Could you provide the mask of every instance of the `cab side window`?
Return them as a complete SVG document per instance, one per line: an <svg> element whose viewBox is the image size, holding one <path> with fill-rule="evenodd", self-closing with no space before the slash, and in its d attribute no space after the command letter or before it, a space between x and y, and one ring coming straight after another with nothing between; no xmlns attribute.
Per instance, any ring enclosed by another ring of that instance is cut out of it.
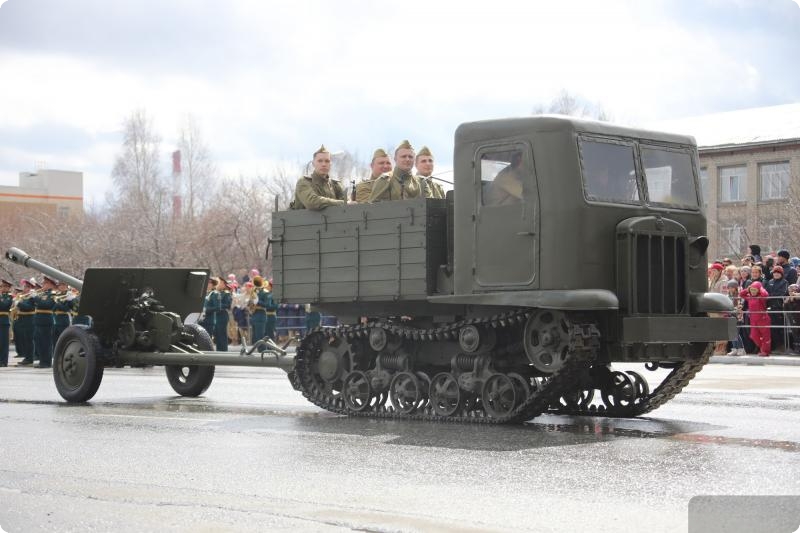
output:
<svg viewBox="0 0 800 533"><path fill-rule="evenodd" d="M493 206L510 205L522 202L524 189L525 177L531 173L524 162L523 149L511 149L483 152L480 157L481 189L481 201L483 206Z"/></svg>

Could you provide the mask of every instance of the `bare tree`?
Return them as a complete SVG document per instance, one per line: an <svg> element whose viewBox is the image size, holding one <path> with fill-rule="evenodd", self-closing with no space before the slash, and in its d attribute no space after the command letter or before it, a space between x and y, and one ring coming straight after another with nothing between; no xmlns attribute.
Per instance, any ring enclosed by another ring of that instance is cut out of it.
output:
<svg viewBox="0 0 800 533"><path fill-rule="evenodd" d="M190 221L194 219L196 213L207 206L208 190L217 173L216 166L213 162L209 149L204 140L198 124L193 115L187 115L181 127L178 138L178 148L181 153L182 177L182 193L186 201L186 210L184 214Z"/></svg>
<svg viewBox="0 0 800 533"><path fill-rule="evenodd" d="M556 97L547 105L541 104L537 104L532 111L533 114L558 114L586 118L591 118L602 121L608 121L612 118L605 111L601 104L587 100L577 95L572 94L563 88Z"/></svg>

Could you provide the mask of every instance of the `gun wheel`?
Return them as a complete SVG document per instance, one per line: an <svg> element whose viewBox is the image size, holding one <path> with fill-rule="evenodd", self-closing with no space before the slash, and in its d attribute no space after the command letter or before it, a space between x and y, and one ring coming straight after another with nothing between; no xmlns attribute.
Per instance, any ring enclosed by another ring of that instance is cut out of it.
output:
<svg viewBox="0 0 800 533"><path fill-rule="evenodd" d="M215 370L215 366L183 365L165 365L165 371L170 385L177 394L187 397L196 397L204 393L209 387L213 381ZM195 324L184 325L185 330L193 336L193 345L202 350L213 351L214 348L210 337L204 328Z"/></svg>
<svg viewBox="0 0 800 533"><path fill-rule="evenodd" d="M91 399L97 391L102 380L104 368L97 356L102 352L98 337L82 326L69 326L60 336L56 344L53 365L53 374L56 387L62 398L71 403L82 403Z"/></svg>

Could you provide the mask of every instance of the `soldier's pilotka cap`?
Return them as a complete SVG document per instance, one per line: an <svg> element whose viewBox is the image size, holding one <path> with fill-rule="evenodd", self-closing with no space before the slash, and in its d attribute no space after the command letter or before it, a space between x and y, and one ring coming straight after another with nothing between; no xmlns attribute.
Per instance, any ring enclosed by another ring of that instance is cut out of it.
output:
<svg viewBox="0 0 800 533"><path fill-rule="evenodd" d="M379 148L374 151L372 158L372 162L374 162L377 158L382 157L389 157L388 153L383 149Z"/></svg>
<svg viewBox="0 0 800 533"><path fill-rule="evenodd" d="M427 146L423 146L417 154L417 157L424 156L428 156L433 157L431 152L429 148Z"/></svg>
<svg viewBox="0 0 800 533"><path fill-rule="evenodd" d="M314 152L313 157L321 153L330 153L324 145L323 143L318 150Z"/></svg>
<svg viewBox="0 0 800 533"><path fill-rule="evenodd" d="M395 156L399 150L402 149L407 149L414 150L414 149L408 140L404 140L396 147L395 152Z"/></svg>

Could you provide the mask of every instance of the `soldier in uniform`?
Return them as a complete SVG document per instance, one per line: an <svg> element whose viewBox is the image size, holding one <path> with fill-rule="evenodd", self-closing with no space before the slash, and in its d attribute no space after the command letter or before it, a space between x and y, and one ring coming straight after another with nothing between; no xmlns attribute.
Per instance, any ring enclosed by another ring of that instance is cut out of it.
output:
<svg viewBox="0 0 800 533"><path fill-rule="evenodd" d="M22 292L16 300L15 307L17 316L15 332L15 344L18 355L22 356L22 360L17 364L22 365L29 365L33 364L35 340L34 339L34 323L35 305L33 298L35 294L34 290L38 285L32 280L23 279L21 282Z"/></svg>
<svg viewBox="0 0 800 533"><path fill-rule="evenodd" d="M375 181L368 201L371 203L375 202L397 200L420 197L422 192L419 181L411 172L414 165L414 150L408 140L404 140L395 150L395 167L392 173L383 175Z"/></svg>
<svg viewBox="0 0 800 533"><path fill-rule="evenodd" d="M370 166L371 170L371 176L357 185L355 191L355 200L359 203L366 203L369 199L375 182L381 175L392 172L392 164L389 156L383 148L378 148L374 153Z"/></svg>
<svg viewBox="0 0 800 533"><path fill-rule="evenodd" d="M265 280L265 291L268 297L267 298L266 313L267 317L265 335L271 339L277 341L277 335L276 331L277 321L277 312L279 305L274 300L271 293L272 289L272 280Z"/></svg>
<svg viewBox="0 0 800 533"><path fill-rule="evenodd" d="M232 294L230 288L225 279L221 278L217 278L217 290L218 296L216 308L214 310L214 338L217 351L228 351L228 329L229 315L232 305Z"/></svg>
<svg viewBox="0 0 800 533"><path fill-rule="evenodd" d="M294 199L290 205L290 209L301 209L320 210L332 205L342 205L346 203L346 198L344 190L339 181L331 179L329 175L331 164L330 152L322 145L313 155L313 166L314 170L310 176L304 176L299 179L296 185Z"/></svg>
<svg viewBox="0 0 800 533"><path fill-rule="evenodd" d="M54 296L55 304L53 310L54 314L53 343L54 348L58 339L63 331L70 326L70 316L72 309L75 296L69 289L66 283L59 281L57 285L57 290Z"/></svg>
<svg viewBox="0 0 800 533"><path fill-rule="evenodd" d="M217 282L216 278L209 277L207 284L207 293L204 300L203 313L198 323L202 327L207 331L210 336L214 335L214 311L217 306L219 296L216 291Z"/></svg>
<svg viewBox="0 0 800 533"><path fill-rule="evenodd" d="M0 367L4 367L8 366L9 348L9 339L11 322L10 317L11 308L13 304L13 299L10 292L12 288L12 284L4 279L0 279Z"/></svg>
<svg viewBox="0 0 800 533"><path fill-rule="evenodd" d="M423 196L427 198L444 199L445 195L442 186L435 182L432 176L434 168L434 160L432 154L427 146L423 146L416 156L415 164L418 174L418 178L423 191Z"/></svg>
<svg viewBox="0 0 800 533"><path fill-rule="evenodd" d="M41 289L33 298L34 304L36 309L34 316L34 334L35 356L39 359L39 364L34 367L38 368L50 368L52 363L53 345L53 337L54 321L53 310L55 306L54 291L56 287L56 281L44 275Z"/></svg>

